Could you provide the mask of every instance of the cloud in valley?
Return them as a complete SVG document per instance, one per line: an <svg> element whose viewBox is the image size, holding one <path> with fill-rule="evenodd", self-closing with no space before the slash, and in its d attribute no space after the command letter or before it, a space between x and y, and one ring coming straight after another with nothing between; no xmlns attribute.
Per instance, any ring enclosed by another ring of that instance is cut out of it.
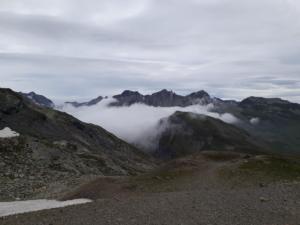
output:
<svg viewBox="0 0 300 225"><path fill-rule="evenodd" d="M223 120L225 122L233 124L239 120L229 113L221 114L210 112L212 105L203 106L199 105L194 105L187 107L155 107L142 104L135 104L130 106L116 107L108 107L108 104L116 100L108 98L93 106L85 107L75 108L67 104L61 110L67 112L85 122L96 124L111 132L122 139L137 146L150 151L155 149L160 132L162 132L167 124L163 124L163 126L158 126L160 120L170 116L177 111L190 112L207 115L216 118Z"/></svg>

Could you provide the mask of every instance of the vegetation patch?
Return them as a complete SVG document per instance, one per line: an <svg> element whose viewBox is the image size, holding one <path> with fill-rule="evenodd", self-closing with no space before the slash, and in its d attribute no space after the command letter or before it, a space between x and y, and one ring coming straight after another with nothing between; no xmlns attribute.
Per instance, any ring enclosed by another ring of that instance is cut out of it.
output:
<svg viewBox="0 0 300 225"><path fill-rule="evenodd" d="M158 170L154 172L149 174L145 174L140 176L134 177L130 179L130 184L134 185L136 190L144 192L167 192L180 190L181 185L179 184L185 184L185 183L190 181L190 177L193 176L194 172L193 170Z"/></svg>
<svg viewBox="0 0 300 225"><path fill-rule="evenodd" d="M255 174L263 174L271 178L276 179L292 180L296 179L300 179L300 164L299 160L295 159L278 158L274 157L267 157L269 158L257 159L252 159L244 163L240 166L240 170L246 172L251 172Z"/></svg>
<svg viewBox="0 0 300 225"><path fill-rule="evenodd" d="M273 182L280 182L287 181L287 182L294 181L300 181L300 160L296 158L292 159L290 158L283 158L268 156L256 156L256 157L245 160L240 163L235 167L227 167L223 168L219 171L219 175L223 178L228 180L235 184L244 185L256 183L262 184Z"/></svg>
<svg viewBox="0 0 300 225"><path fill-rule="evenodd" d="M225 152L215 151L206 151L208 152L203 152L202 155L208 159L215 161L228 161L238 159L242 156L241 155L240 153L231 152L223 151ZM246 155L245 155L245 157L251 157Z"/></svg>

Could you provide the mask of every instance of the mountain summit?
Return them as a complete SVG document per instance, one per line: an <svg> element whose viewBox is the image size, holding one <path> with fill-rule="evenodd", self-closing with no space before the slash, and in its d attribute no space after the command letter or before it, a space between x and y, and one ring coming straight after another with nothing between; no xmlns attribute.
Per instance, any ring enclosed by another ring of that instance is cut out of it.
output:
<svg viewBox="0 0 300 225"><path fill-rule="evenodd" d="M174 92L164 89L154 93L150 95L143 95L138 92L130 91L124 91L122 94L113 96L117 101L111 104L111 106L128 106L137 103L142 103L146 105L158 107L172 107L177 106L184 107L195 104L208 104L213 102L213 99L209 95L209 94L202 90L203 91L196 92L186 96L179 95Z"/></svg>

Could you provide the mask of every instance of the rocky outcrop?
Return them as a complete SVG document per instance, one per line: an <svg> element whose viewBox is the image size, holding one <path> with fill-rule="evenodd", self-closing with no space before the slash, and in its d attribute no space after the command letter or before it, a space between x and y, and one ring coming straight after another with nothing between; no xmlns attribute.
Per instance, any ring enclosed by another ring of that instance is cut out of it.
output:
<svg viewBox="0 0 300 225"><path fill-rule="evenodd" d="M55 106L55 104L49 99L42 95L36 94L35 92L32 92L28 93L19 93L23 96L27 98L34 103L40 106L51 108L54 108Z"/></svg>
<svg viewBox="0 0 300 225"><path fill-rule="evenodd" d="M127 90L125 90L122 94L113 96L113 98L117 100L117 102L114 102L109 105L111 106L128 106L137 103L144 103L145 99L145 96L142 95L138 92Z"/></svg>

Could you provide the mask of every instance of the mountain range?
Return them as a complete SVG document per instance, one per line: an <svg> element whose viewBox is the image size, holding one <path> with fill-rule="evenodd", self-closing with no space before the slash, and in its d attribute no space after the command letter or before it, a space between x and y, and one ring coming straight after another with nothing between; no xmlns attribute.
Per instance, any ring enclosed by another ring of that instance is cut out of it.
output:
<svg viewBox="0 0 300 225"><path fill-rule="evenodd" d="M195 92L185 96L179 95L173 92L174 91L169 91L165 89L154 93L150 95L143 95L136 91L126 90L120 94L111 97L117 101L109 104L112 106L129 106L133 104L140 103L145 104L150 106L161 107L168 107L177 106L184 107L196 104L209 104L214 102L218 102L218 99L210 97L208 93L204 91ZM96 105L101 101L107 97L100 96L90 101L81 103L77 102L65 102L65 104L69 104L75 107L90 106Z"/></svg>
<svg viewBox="0 0 300 225"><path fill-rule="evenodd" d="M161 107L170 107L175 106L184 107L196 104L208 104L214 102L214 99L209 96L209 94L204 91L197 92L184 96L178 95L172 91L169 91L165 89L158 92L154 93L150 95L143 95L138 92L131 91L127 90L120 94L112 97L118 101L111 103L111 106L129 106L136 103L142 103L150 106Z"/></svg>
<svg viewBox="0 0 300 225"><path fill-rule="evenodd" d="M96 125L85 123L66 113L56 110L51 100L32 92L28 94L17 93L9 89L1 89L0 90L0 130L10 130L18 135L8 138L0 138L0 181L2 185L0 199L23 198L31 197L45 192L53 195L62 189L68 188L68 183L74 184L74 178L82 179L87 176L135 175L156 168L158 164L165 160L193 155L205 151L239 152L249 154L267 154L300 156L300 105L276 98L249 97L241 101L224 101L220 99L211 97L204 90L184 96L165 90L145 96L133 91L125 91L120 95L113 96L117 100L108 107L120 107L140 103L156 107L187 106L197 104L204 105L211 104L210 110L215 113L231 113L237 120L234 124L229 124L206 115L178 111L169 117L158 121L158 131L160 126L164 127L158 137L158 144L153 154L147 154ZM88 107L96 104L103 100L102 96L91 101L83 103L67 103L79 107Z"/></svg>
<svg viewBox="0 0 300 225"><path fill-rule="evenodd" d="M239 128L244 131L248 132L252 136L264 140L270 147L275 152L283 154L299 154L300 150L300 104L294 103L277 98L249 97L241 101L229 100L223 100L219 98L213 97L203 90L183 96L164 89L149 95L143 95L136 91L126 90L120 94L113 96L114 102L110 103L108 107L114 107L129 106L137 103L157 107L185 107L193 105L210 105L210 111L221 114L228 113L238 119L234 126ZM75 102L66 102L66 104L70 104L76 108L85 106L86 107L92 106L97 104L107 97L100 96L90 101L81 103ZM34 99L45 99L43 98L32 98L31 96L30 100ZM44 101L38 102L41 106ZM37 103L37 100L33 101Z"/></svg>

